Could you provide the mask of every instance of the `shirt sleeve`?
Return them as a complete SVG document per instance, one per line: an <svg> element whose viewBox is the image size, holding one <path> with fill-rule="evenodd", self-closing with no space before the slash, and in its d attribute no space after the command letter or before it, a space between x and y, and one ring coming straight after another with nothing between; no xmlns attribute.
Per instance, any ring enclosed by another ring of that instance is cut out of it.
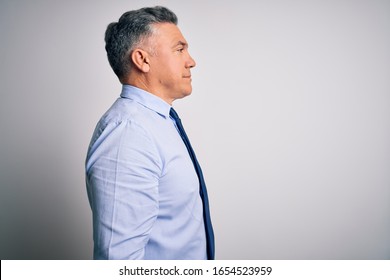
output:
<svg viewBox="0 0 390 280"><path fill-rule="evenodd" d="M86 163L86 175L88 194L93 214L94 259L143 259L150 232L157 217L159 207L158 200L158 184L161 171L161 162L157 148L143 128L129 120L110 124L97 132L96 140L91 144Z"/></svg>

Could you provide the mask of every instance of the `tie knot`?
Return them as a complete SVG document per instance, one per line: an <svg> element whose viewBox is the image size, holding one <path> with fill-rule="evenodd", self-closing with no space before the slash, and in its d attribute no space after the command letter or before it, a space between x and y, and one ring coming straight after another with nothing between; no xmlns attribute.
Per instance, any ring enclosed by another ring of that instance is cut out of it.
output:
<svg viewBox="0 0 390 280"><path fill-rule="evenodd" d="M176 111L172 108L170 110L170 116L176 121L180 120L180 119Z"/></svg>

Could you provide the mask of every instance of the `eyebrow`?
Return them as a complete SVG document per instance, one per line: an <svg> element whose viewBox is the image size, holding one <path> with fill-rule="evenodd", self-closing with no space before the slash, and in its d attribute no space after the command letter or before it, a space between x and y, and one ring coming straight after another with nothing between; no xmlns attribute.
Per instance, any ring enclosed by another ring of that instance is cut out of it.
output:
<svg viewBox="0 0 390 280"><path fill-rule="evenodd" d="M178 46L188 47L188 43L183 41L179 41L172 47L174 48Z"/></svg>

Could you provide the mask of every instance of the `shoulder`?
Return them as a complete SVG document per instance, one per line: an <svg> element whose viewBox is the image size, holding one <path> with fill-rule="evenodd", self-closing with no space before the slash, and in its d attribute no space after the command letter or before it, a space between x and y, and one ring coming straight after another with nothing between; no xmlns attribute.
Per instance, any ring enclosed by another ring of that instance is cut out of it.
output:
<svg viewBox="0 0 390 280"><path fill-rule="evenodd" d="M104 114L97 124L104 127L110 124L120 123L130 121L135 119L135 118L140 112L139 104L138 104L132 100L122 98L118 98L108 110Z"/></svg>
<svg viewBox="0 0 390 280"><path fill-rule="evenodd" d="M94 146L98 145L102 142L115 141L130 133L134 137L138 135L143 137L141 138L149 138L148 135L149 134L142 123L144 112L138 103L128 99L118 98L114 103L103 115L98 122L93 133L90 144L90 149Z"/></svg>
<svg viewBox="0 0 390 280"><path fill-rule="evenodd" d="M146 151L150 158L158 158L159 152L156 146L155 139L153 136L153 131L148 124L150 117L144 115L147 114L140 104L131 100L119 98L101 118L97 124L92 136L88 149L87 158L87 169L100 158L100 159L115 155L117 157L121 156L130 158L129 153L135 154L138 151Z"/></svg>

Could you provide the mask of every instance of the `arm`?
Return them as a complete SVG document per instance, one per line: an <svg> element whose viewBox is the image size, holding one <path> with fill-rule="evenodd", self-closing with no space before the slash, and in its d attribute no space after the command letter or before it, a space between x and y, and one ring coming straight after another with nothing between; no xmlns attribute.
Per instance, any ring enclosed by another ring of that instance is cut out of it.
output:
<svg viewBox="0 0 390 280"><path fill-rule="evenodd" d="M92 145L87 160L87 182L88 194L93 214L94 259L143 259L145 246L149 239L149 235L158 213L158 182L161 171L161 164L157 149L141 127L128 121L117 123L109 124L103 131Z"/></svg>

